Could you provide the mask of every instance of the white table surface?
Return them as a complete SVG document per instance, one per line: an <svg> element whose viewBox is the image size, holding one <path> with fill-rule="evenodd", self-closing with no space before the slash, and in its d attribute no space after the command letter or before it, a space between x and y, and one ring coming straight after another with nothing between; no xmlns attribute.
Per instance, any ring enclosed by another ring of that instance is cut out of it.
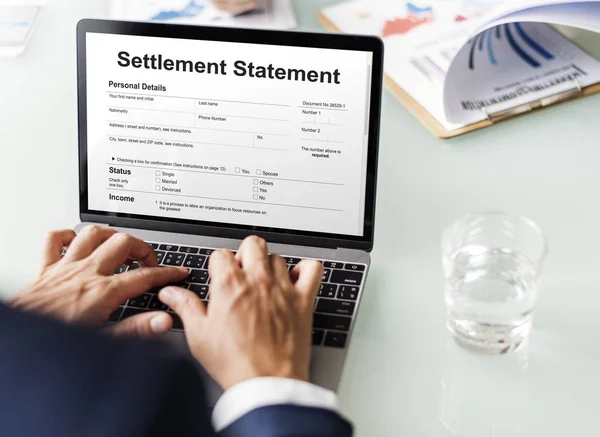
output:
<svg viewBox="0 0 600 437"><path fill-rule="evenodd" d="M449 141L436 140L388 92L384 92L376 236L373 265L351 345L340 392L340 402L344 413L356 424L358 436L533 436L598 435L600 406L600 211L598 193L600 180L600 94ZM82 17L106 17L109 2L100 0L50 0L26 54L12 60L0 60L0 195L0 293L6 296L21 288L34 274L42 236L51 229L73 227L78 221L78 207L75 24ZM445 331L439 242L442 228L463 213L492 209L524 214L537 220L548 234L550 249L541 297L535 313L533 339L527 353L498 358L474 356L455 347ZM296 0L295 6L302 29L321 30L316 19L317 10L334 1ZM600 36L582 34L577 41L600 57Z"/></svg>

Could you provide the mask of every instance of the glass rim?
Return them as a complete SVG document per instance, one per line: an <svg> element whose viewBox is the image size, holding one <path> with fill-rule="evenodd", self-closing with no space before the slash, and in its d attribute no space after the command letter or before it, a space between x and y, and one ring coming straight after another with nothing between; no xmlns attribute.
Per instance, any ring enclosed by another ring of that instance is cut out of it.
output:
<svg viewBox="0 0 600 437"><path fill-rule="evenodd" d="M473 218L485 218L490 217L505 218L520 221L534 230L541 239L542 247L541 254L534 260L530 260L537 264L542 263L546 258L549 250L547 237L537 222L530 218L522 215L508 213L500 211L485 211L477 213L468 213L456 219L447 226L443 231L442 242L444 243L448 240L450 232L459 224Z"/></svg>

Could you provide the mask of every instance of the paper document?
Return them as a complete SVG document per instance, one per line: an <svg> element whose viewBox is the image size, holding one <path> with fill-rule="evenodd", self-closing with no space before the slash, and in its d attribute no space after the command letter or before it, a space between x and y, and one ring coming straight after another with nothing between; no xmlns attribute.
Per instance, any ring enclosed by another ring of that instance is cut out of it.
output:
<svg viewBox="0 0 600 437"><path fill-rule="evenodd" d="M539 99L567 87L587 86L600 82L600 63L545 23L569 26L600 32L600 1L528 0L398 0L355 0L331 6L323 10L323 15L343 33L375 34L383 38L386 48L385 71L388 77L408 93L449 132L486 118L486 108L493 105L496 110L499 103L509 106Z"/></svg>
<svg viewBox="0 0 600 437"><path fill-rule="evenodd" d="M40 8L35 6L23 7L12 7L0 5L0 46L5 45L16 45L25 43Z"/></svg>
<svg viewBox="0 0 600 437"><path fill-rule="evenodd" d="M0 57L11 57L19 55L25 50L34 30L39 15L42 8L45 4L47 0L0 0Z"/></svg>
<svg viewBox="0 0 600 437"><path fill-rule="evenodd" d="M258 8L254 11L239 15L233 16L214 7L211 0L111 0L111 16L116 19L139 21L146 21L202 25L251 28L280 29L288 29L297 26L291 0L260 0Z"/></svg>

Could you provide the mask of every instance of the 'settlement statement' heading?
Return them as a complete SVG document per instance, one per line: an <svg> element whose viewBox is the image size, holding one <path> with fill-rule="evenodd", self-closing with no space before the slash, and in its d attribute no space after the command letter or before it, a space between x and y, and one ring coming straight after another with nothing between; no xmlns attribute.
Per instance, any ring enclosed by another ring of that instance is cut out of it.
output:
<svg viewBox="0 0 600 437"><path fill-rule="evenodd" d="M228 75L228 63L224 60L217 62L207 62L165 58L160 54L145 54L141 56L131 56L127 51L120 51L118 55L118 65L125 68L131 67L136 68L205 74ZM249 62L238 60L233 63L233 74L239 77L282 80L334 84L340 84L340 73L338 68L333 71L322 71L277 67L272 64L267 66L259 65Z"/></svg>

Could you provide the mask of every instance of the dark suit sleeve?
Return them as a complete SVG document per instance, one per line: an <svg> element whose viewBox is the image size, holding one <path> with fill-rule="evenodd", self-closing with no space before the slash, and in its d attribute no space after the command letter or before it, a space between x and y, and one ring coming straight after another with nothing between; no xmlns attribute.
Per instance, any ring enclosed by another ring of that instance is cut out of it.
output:
<svg viewBox="0 0 600 437"><path fill-rule="evenodd" d="M351 437L353 433L352 425L336 413L328 410L289 405L280 405L260 408L248 413L225 429L219 434L223 437Z"/></svg>
<svg viewBox="0 0 600 437"><path fill-rule="evenodd" d="M185 436L202 437L214 436L208 409L204 400L202 384L194 366L185 359L172 355L161 345L145 342L118 340L89 329L70 327L45 318L12 310L0 304L0 427L2 435L14 437L177 437Z"/></svg>
<svg viewBox="0 0 600 437"><path fill-rule="evenodd" d="M14 437L211 437L216 435L212 427L201 380L194 365L186 359L172 354L163 345L146 342L117 339L90 329L65 325L41 316L18 312L0 304L0 435ZM335 413L325 410L290 406L262 407L247 414L219 434L223 437L279 437L298 436L349 437L352 433L351 425Z"/></svg>

